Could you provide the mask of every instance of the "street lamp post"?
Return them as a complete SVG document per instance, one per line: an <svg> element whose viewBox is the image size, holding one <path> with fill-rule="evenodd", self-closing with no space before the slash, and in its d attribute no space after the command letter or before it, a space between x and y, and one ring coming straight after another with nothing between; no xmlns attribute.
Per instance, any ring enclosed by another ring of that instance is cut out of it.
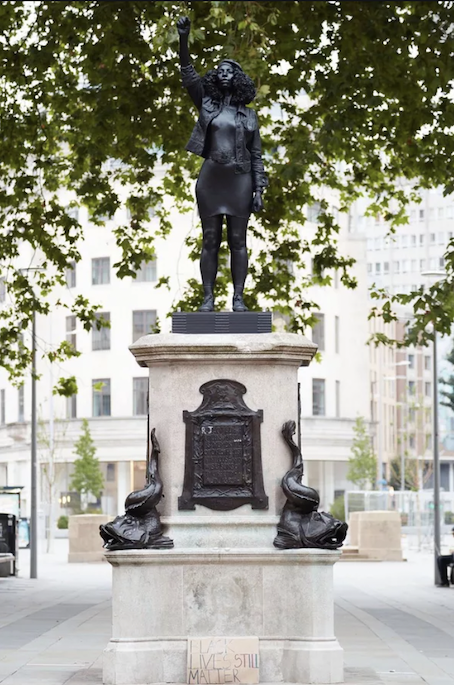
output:
<svg viewBox="0 0 454 685"><path fill-rule="evenodd" d="M439 433L438 420L438 393L437 334L435 322L433 322L433 362L432 366L433 370L433 486L434 492L433 496L434 512L434 581L436 585L440 584L440 576L438 566L438 557L441 551L440 499L440 466L438 437ZM446 277L446 273L442 271L425 271L420 275L430 278L434 282L442 280Z"/></svg>
<svg viewBox="0 0 454 685"><path fill-rule="evenodd" d="M30 533L30 578L35 579L38 577L37 570L37 557L38 537L37 533L38 529L37 522L37 422L36 399L36 314L33 310L32 321L32 354L31 377L31 510Z"/></svg>

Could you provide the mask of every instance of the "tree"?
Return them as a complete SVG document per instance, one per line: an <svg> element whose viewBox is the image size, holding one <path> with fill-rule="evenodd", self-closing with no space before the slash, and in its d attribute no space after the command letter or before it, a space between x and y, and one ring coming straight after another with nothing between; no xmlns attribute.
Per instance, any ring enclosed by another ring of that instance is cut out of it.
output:
<svg viewBox="0 0 454 685"><path fill-rule="evenodd" d="M47 513L47 553L53 552L54 528L54 505L56 496L57 472L57 457L65 437L68 424L68 422L61 419L51 420L48 424L40 417L38 420L38 431L37 436L39 451L39 461L41 466L44 500L47 504L48 508Z"/></svg>
<svg viewBox="0 0 454 685"><path fill-rule="evenodd" d="M95 456L96 448L89 429L89 425L87 419L83 419L82 424L82 431L80 436L74 446L74 453L79 456L74 462L74 471L71 477L70 487L75 490L82 496L91 494L98 499L104 486L104 480L99 461Z"/></svg>
<svg viewBox="0 0 454 685"><path fill-rule="evenodd" d="M357 285L348 271L354 260L339 252L337 210L344 214L361 194L369 197L369 214L384 216L394 231L407 222L406 207L419 189L442 185L446 194L454 190L452 167L454 107L452 100L454 65L451 52L454 12L451 2L425 0L292 2L165 2L88 0L71 2L10 0L0 5L0 126L0 255L0 278L5 279L9 301L0 310L0 362L18 382L31 362L29 344L21 338L34 312L45 314L54 306L67 307L88 331L95 323L97 306L80 295L71 302L55 294L67 267L80 259L81 226L71 213L73 207L88 206L93 223L102 224L124 201L130 212L131 222L113 229L121 255L115 266L118 277L134 276L142 261L154 257L153 238L147 222L152 207L161 221L156 235L165 236L170 230L168 197L181 212L193 206L191 180L196 177L201 160L183 150L195 118L178 75L176 18L187 11L193 24L191 49L196 67L203 72L224 56L236 59L254 78L259 89L255 106L260 118L269 182L264 213L252 219L250 232L257 245L251 264L247 302L251 308L267 305L287 316L290 330L299 331L312 322L317 305L308 299L307 288L314 283L328 285L336 268L347 288ZM454 243L450 243L446 257L448 278L428 291L390 297L383 292L374 293L379 301L371 314L392 320L394 303L414 304L415 324L408 332L408 340L428 341L427 321L434 321L439 332L447 332L454 318ZM185 308L196 308L202 298L200 284L191 280L184 295ZM40 271L20 271L16 266L26 244ZM305 208L319 204L316 228L300 231L306 220ZM47 355L55 361L75 353L65 340ZM218 284L218 302L222 304L228 282L224 260ZM58 393L74 394L74 378L56 385ZM198 240L188 239L194 257L199 256ZM336 208L326 201L326 190L336 196ZM158 182L156 168L164 163L166 172Z"/></svg>
<svg viewBox="0 0 454 685"><path fill-rule="evenodd" d="M371 442L364 418L359 416L356 420L353 428L354 436L351 449L352 455L348 460L349 466L346 479L359 486L363 490L368 484L373 488L375 484L377 475L377 460L372 448Z"/></svg>

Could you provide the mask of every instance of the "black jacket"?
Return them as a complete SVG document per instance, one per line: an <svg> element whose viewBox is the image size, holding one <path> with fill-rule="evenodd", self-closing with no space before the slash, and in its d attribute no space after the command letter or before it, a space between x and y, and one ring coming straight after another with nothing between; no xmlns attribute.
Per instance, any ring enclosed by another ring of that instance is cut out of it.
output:
<svg viewBox="0 0 454 685"><path fill-rule="evenodd" d="M264 169L261 152L261 142L256 112L252 109L246 107L242 104L237 104L237 111L235 116L236 130L234 158L224 155L210 154L210 158L219 163L236 162L235 173L252 173L254 191L266 187L268 182ZM220 104L205 94L201 78L192 65L181 68L183 86L187 89L194 103L199 111L199 117L186 148L189 151L201 156L205 156L204 152L208 126L220 111Z"/></svg>

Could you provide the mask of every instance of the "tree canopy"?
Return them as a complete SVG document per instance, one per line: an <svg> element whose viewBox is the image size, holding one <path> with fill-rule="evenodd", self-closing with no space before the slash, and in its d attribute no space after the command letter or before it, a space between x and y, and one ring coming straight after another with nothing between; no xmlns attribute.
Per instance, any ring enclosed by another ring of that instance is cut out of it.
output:
<svg viewBox="0 0 454 685"><path fill-rule="evenodd" d="M48 313L55 285L64 284L64 269L78 258L83 229L69 211L62 191L70 191L70 206L87 205L93 222L101 223L121 205L119 188L126 188L130 222L113 229L122 254L115 266L118 277L134 275L142 261L153 258L153 240L147 221L152 207L160 219L157 235L166 236L171 229L165 195L182 211L193 206L190 180L196 178L201 159L184 151L196 114L180 84L175 22L185 12L192 20L191 47L195 67L203 73L225 56L238 60L259 88L254 106L260 118L269 184L263 213L252 218L250 231L260 247L252 257L246 300L250 307L266 304L287 316L290 330L303 330L318 307L307 297L310 284L328 284L335 268L347 288L357 285L349 272L353 260L339 252L337 210L344 214L361 194L369 198L369 214L381 214L394 230L407 221L406 206L419 189L442 185L446 194L454 191L453 157L453 2L416 0L381 1L275 2L44 1L24 2L17 0L0 4L0 177L0 277L5 280L9 299L0 312L0 362L14 378L22 376L31 356L21 337L34 312ZM447 279L427 291L389 297L382 291L375 312L390 321L394 302L413 303L417 316L406 341L430 339L426 326L432 320L440 332L448 332L454 316L454 244L450 243L446 257ZM79 295L69 307L88 331L96 320L96 305ZM41 271L18 270L18 256L25 241L35 252ZM319 202L316 231L304 233L305 207ZM202 290L192 281L183 297L186 309L199 305ZM60 359L75 352L65 341L49 354ZM227 278L220 276L218 302L225 296ZM167 172L158 184L155 170L164 163ZM337 209L326 199L331 191L337 196ZM75 389L62 383L58 391L71 394Z"/></svg>

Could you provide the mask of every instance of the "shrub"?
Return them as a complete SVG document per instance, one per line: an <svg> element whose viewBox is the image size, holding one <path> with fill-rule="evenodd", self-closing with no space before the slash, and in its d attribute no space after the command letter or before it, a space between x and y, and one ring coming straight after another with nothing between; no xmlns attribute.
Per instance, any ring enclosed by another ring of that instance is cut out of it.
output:
<svg viewBox="0 0 454 685"><path fill-rule="evenodd" d="M341 521L345 521L345 506L344 497L343 495L336 498L330 508L330 513L336 518Z"/></svg>
<svg viewBox="0 0 454 685"><path fill-rule="evenodd" d="M69 521L68 516L64 515L61 515L58 519L57 524L57 528L60 529L65 530L63 529L68 529L68 525Z"/></svg>

